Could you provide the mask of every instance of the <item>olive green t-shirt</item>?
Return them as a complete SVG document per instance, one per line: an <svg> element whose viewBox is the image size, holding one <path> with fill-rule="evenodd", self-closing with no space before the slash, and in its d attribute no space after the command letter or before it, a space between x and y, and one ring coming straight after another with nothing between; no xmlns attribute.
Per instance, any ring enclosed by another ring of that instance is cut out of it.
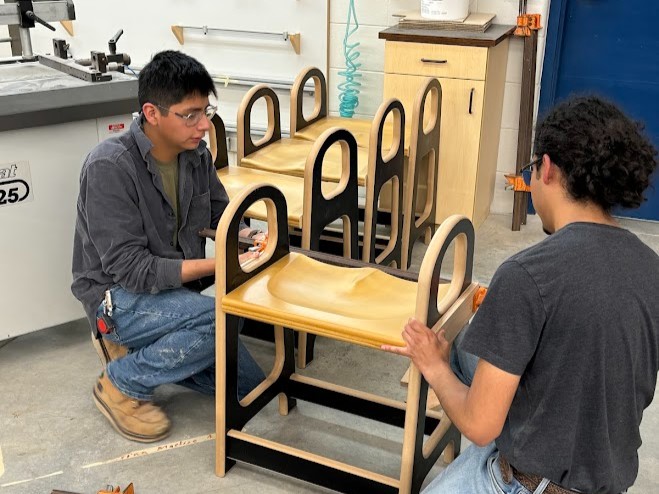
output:
<svg viewBox="0 0 659 494"><path fill-rule="evenodd" d="M154 159L155 162L160 172L164 190L173 208L176 219L176 227L173 234L173 244L176 249L178 246L178 231L180 227L180 219L178 201L178 184L179 180L178 165L178 157L169 162L164 162Z"/></svg>

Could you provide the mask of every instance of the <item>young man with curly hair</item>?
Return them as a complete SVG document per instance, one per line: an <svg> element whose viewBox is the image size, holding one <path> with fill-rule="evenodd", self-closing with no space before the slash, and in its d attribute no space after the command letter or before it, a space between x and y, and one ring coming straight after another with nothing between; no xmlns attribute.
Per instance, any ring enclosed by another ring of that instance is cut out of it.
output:
<svg viewBox="0 0 659 494"><path fill-rule="evenodd" d="M520 493L548 494L577 492L595 494L625 492L635 481L638 471L639 428L643 411L653 400L659 366L659 256L618 223L611 213L618 208L638 208L657 164L657 152L638 126L613 105L591 96L569 100L555 107L536 128L535 158L526 169L534 205L549 238L505 261L495 273L484 302L452 349L441 330L437 335L414 319L402 331L407 347L384 348L410 357L436 392L447 415L474 445L466 449L424 492L453 494Z"/></svg>
<svg viewBox="0 0 659 494"><path fill-rule="evenodd" d="M202 279L215 274L215 260L205 258L205 240L198 235L203 228L215 228L229 201L227 193L218 179L210 154L203 139L217 108L209 104L209 94L216 94L212 79L200 62L180 52L165 51L156 54L139 74L138 98L142 113L126 133L102 142L86 158L81 173L73 257L73 293L82 303L93 327L103 330L104 340L130 349L124 357L111 361L96 383L92 394L96 405L120 434L129 439L142 442L159 441L170 433L171 423L163 411L152 402L155 389L161 384L176 383L213 396L215 389L215 300L200 293ZM239 343L239 394L241 398L262 381L264 374L243 345ZM241 235L249 236L253 232L244 224Z"/></svg>

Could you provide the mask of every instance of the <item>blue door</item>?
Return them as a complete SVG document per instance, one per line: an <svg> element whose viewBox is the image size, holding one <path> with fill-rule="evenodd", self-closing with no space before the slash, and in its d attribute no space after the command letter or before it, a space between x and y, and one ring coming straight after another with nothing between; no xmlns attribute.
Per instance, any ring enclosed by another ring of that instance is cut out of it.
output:
<svg viewBox="0 0 659 494"><path fill-rule="evenodd" d="M644 122L647 133L659 149L659 2L653 0L551 0L540 99L540 114L557 102L573 94L593 93L604 97L617 104L632 118ZM615 215L659 221L659 173L655 173L653 185L646 193L647 201L637 210L616 210Z"/></svg>

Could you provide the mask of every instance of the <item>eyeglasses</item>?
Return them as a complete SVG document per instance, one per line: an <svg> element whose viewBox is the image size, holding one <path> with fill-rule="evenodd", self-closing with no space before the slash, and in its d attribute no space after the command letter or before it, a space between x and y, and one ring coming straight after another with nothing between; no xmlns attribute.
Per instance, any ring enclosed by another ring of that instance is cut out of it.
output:
<svg viewBox="0 0 659 494"><path fill-rule="evenodd" d="M526 186L530 186L531 182L531 177L536 165L542 161L542 156L535 159L523 167L520 171Z"/></svg>
<svg viewBox="0 0 659 494"><path fill-rule="evenodd" d="M196 110L186 115L184 115L166 108L154 103L154 107L155 106L162 110L170 111L179 118L183 119L186 126L191 127L197 125L204 116L209 120L213 118L217 111L217 107L209 104L202 110Z"/></svg>

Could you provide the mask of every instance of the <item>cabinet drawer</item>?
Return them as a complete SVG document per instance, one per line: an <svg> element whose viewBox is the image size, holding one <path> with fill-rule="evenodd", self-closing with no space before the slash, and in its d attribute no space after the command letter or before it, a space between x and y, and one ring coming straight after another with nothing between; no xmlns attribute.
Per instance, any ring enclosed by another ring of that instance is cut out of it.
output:
<svg viewBox="0 0 659 494"><path fill-rule="evenodd" d="M487 57L487 48L451 45L399 42L386 41L385 46L385 73L419 75L449 78L479 80L485 80Z"/></svg>

